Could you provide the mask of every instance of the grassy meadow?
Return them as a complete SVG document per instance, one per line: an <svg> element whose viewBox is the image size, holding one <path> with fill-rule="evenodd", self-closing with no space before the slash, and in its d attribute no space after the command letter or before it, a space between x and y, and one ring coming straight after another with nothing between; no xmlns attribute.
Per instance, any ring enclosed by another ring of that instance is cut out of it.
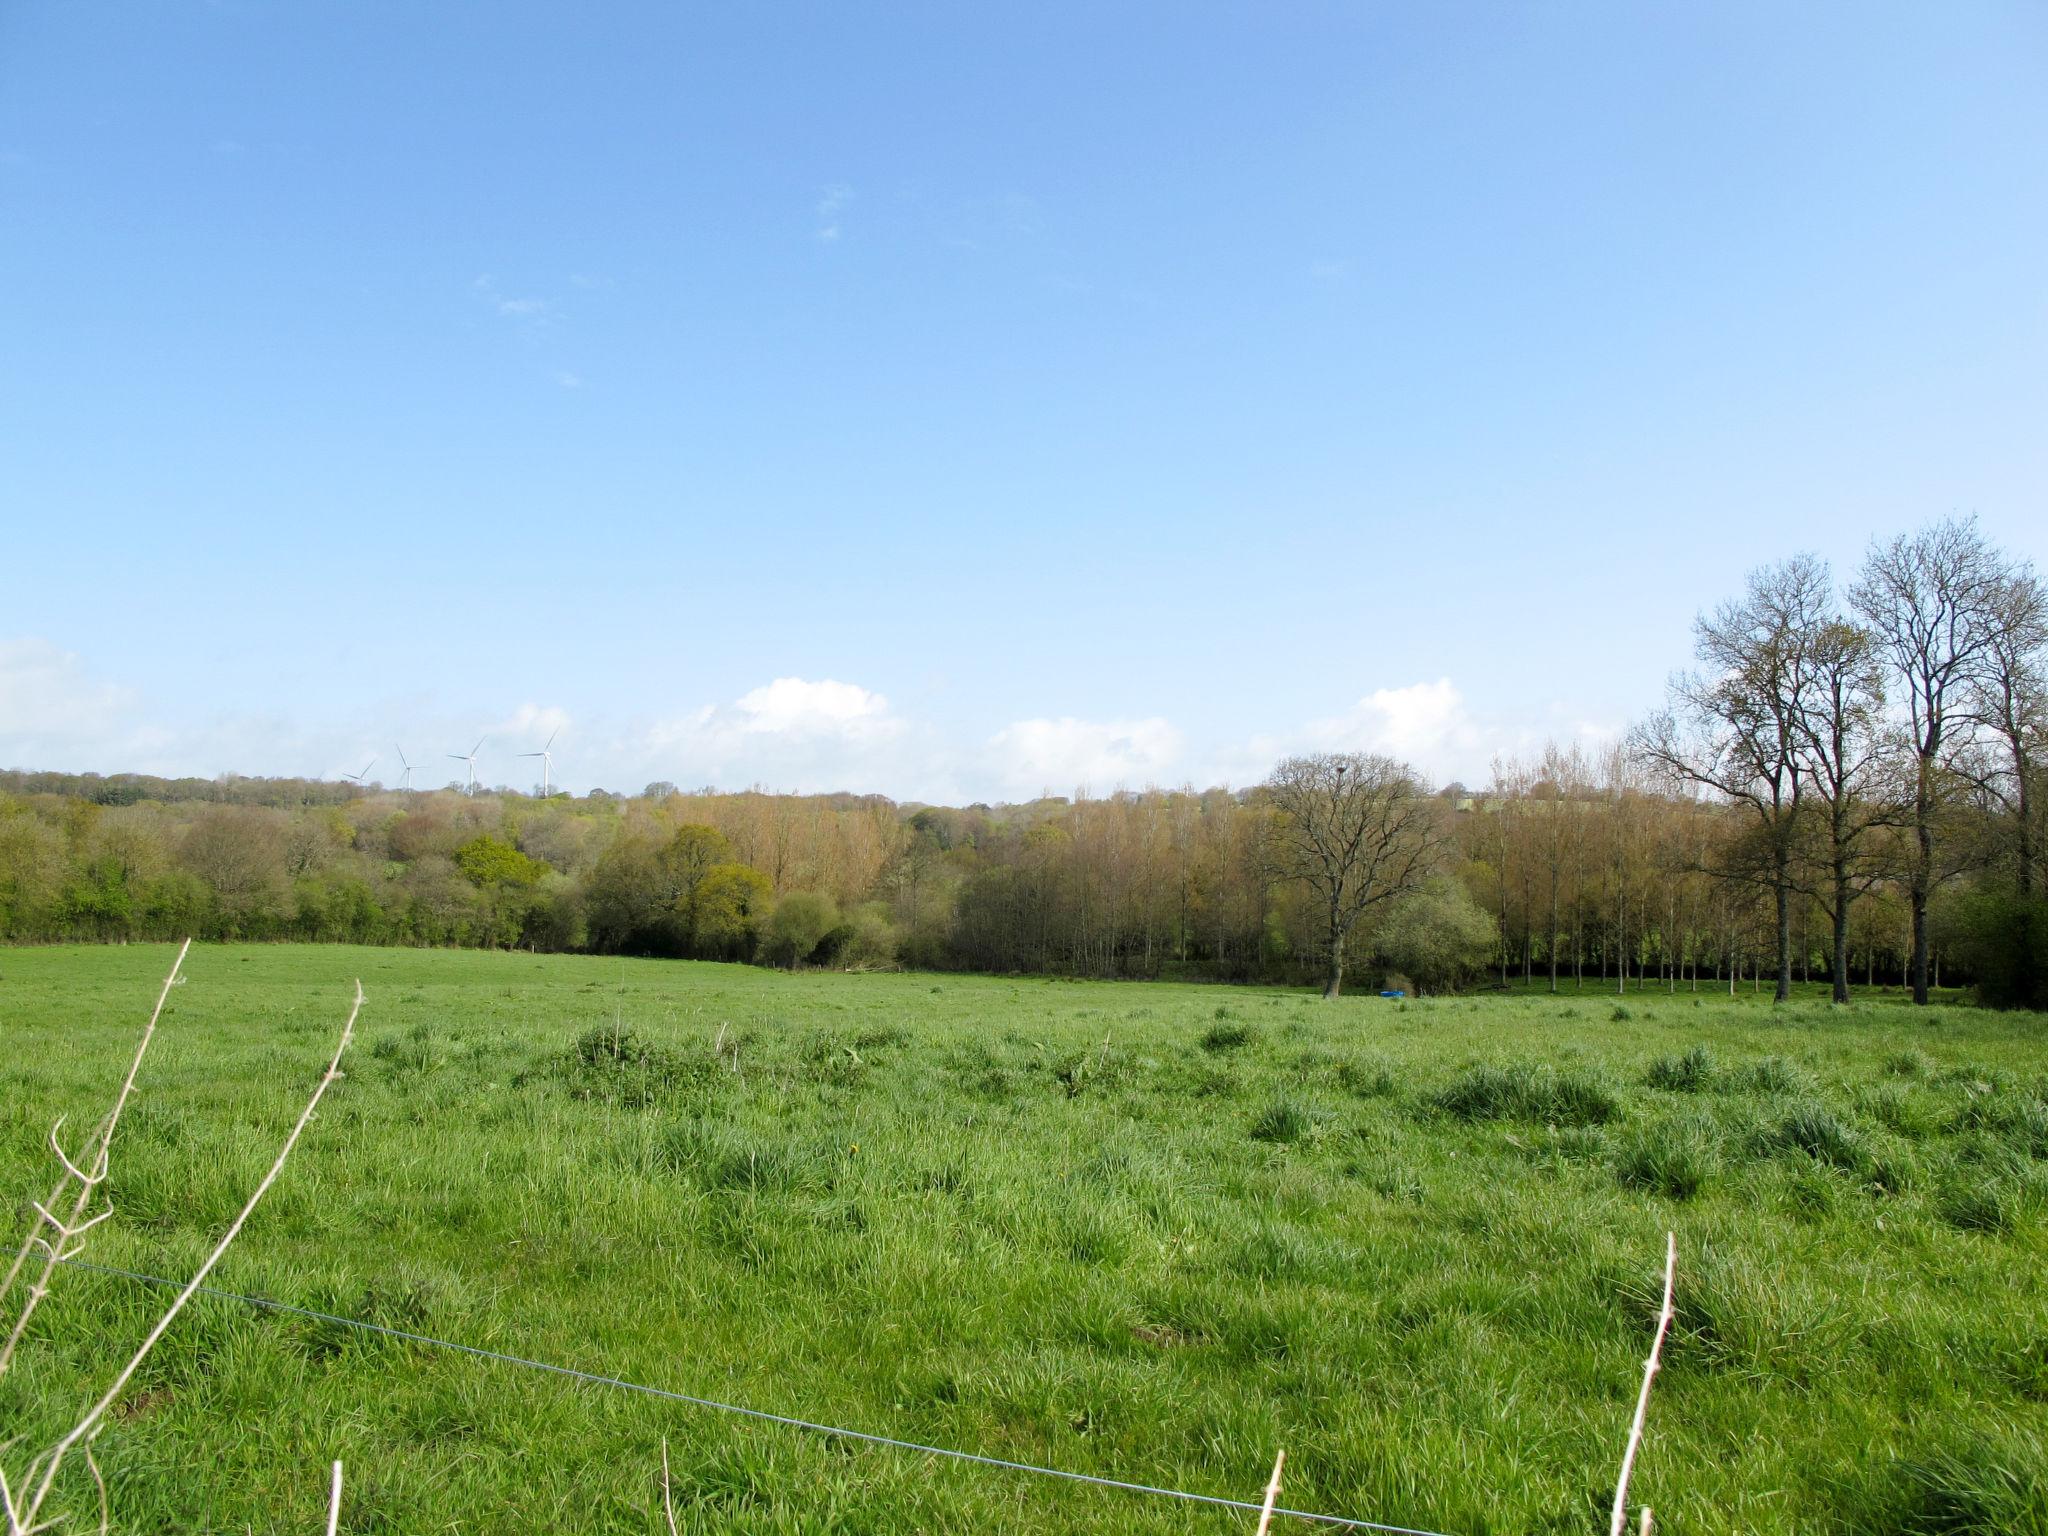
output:
<svg viewBox="0 0 2048 1536"><path fill-rule="evenodd" d="M350 1062L283 1178L214 1277L220 1287L816 1420L1064 1468L1256 1499L1278 1445L1288 1450L1287 1504L1462 1535L1601 1530L1658 1300L1665 1230L1680 1240L1679 1313L1635 1486L1668 1532L2048 1531L2048 1018L1690 993L1382 1001L1215 987L901 975L782 974L737 966L494 953L277 946L195 948L113 1150L114 1218L93 1232L87 1258L163 1275L186 1274L256 1181L320 1071L358 974L369 995ZM202 1298L160 1347L99 1442L119 1532L317 1531L330 1460L347 1462L346 1532L657 1532L661 1441L667 1436L685 1531L1248 1532L1248 1517L842 1442ZM48 1123L90 1124L114 1089L172 950L140 946L0 951L0 1186L24 1200L48 1187ZM129 1281L65 1270L0 1394L9 1469L69 1425L166 1298Z"/></svg>

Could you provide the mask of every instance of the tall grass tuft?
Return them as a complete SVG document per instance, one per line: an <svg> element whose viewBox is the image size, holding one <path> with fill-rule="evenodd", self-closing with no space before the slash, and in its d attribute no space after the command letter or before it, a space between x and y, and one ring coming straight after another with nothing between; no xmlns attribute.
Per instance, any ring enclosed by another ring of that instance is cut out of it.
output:
<svg viewBox="0 0 2048 1536"><path fill-rule="evenodd" d="M1652 1062L1645 1079L1648 1086L1665 1091L1691 1093L1700 1091L1705 1087L1712 1072L1712 1055L1702 1046L1693 1046L1681 1055L1660 1057Z"/></svg>

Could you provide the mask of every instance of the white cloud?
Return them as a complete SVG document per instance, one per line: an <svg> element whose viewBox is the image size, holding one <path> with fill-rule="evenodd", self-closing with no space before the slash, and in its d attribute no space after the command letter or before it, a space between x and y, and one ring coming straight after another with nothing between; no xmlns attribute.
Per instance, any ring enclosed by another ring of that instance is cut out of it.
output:
<svg viewBox="0 0 2048 1536"><path fill-rule="evenodd" d="M1463 757L1480 745L1482 734L1470 715L1460 692L1447 677L1435 682L1375 690L1338 715L1310 723L1306 734L1319 745L1339 750L1381 752L1423 764Z"/></svg>
<svg viewBox="0 0 2048 1536"><path fill-rule="evenodd" d="M840 182L827 187L820 196L815 209L816 221L815 237L819 242L830 243L838 241L842 234L841 213L855 197L854 188Z"/></svg>
<svg viewBox="0 0 2048 1536"><path fill-rule="evenodd" d="M118 728L133 700L128 691L91 677L80 657L33 636L0 642L0 717L11 743L19 739L97 739Z"/></svg>
<svg viewBox="0 0 2048 1536"><path fill-rule="evenodd" d="M1136 788L1166 780L1181 757L1182 734L1163 718L1100 722L1064 717L1021 720L1006 726L989 740L985 755L989 775L1010 794L1033 795L1043 792L1064 793L1079 788L1103 791L1122 786Z"/></svg>
<svg viewBox="0 0 2048 1536"><path fill-rule="evenodd" d="M752 690L736 701L733 707L738 729L744 733L869 735L893 730L896 723L890 716L886 697L856 685L829 679L814 682L787 676Z"/></svg>
<svg viewBox="0 0 2048 1536"><path fill-rule="evenodd" d="M727 705L709 705L648 727L621 754L649 776L695 785L714 783L731 788L759 782L776 788L889 792L912 774L931 782L930 763L937 749L894 712L885 696L847 681L782 677L752 689Z"/></svg>

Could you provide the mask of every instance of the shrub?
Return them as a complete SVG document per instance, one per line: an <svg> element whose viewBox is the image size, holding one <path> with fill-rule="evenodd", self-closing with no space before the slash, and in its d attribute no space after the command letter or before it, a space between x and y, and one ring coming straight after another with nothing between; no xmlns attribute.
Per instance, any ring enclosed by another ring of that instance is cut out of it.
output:
<svg viewBox="0 0 2048 1536"><path fill-rule="evenodd" d="M1389 971L1405 973L1430 992L1452 988L1480 970L1497 950L1498 934L1494 918L1475 903L1462 882L1451 876L1438 876L1393 903L1383 917L1373 940L1374 955Z"/></svg>
<svg viewBox="0 0 2048 1536"><path fill-rule="evenodd" d="M1695 1046L1678 1056L1665 1056L1653 1061L1646 1075L1646 1083L1653 1088L1675 1092L1697 1092L1704 1087L1711 1072L1711 1057L1704 1047Z"/></svg>
<svg viewBox="0 0 2048 1536"><path fill-rule="evenodd" d="M767 963L792 969L812 959L826 939L839 925L838 908L828 895L802 891L790 893L777 904L767 922L760 945L760 956Z"/></svg>
<svg viewBox="0 0 2048 1536"><path fill-rule="evenodd" d="M845 970L877 970L893 968L897 960L900 938L886 904L868 901L853 908L824 942L835 963Z"/></svg>

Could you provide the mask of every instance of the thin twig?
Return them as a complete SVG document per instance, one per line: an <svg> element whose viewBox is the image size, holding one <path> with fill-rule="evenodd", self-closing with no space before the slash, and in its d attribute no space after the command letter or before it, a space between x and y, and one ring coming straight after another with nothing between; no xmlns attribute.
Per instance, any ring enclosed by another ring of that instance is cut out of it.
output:
<svg viewBox="0 0 2048 1536"><path fill-rule="evenodd" d="M204 1282L277 1178L329 1086L341 1076L340 1061L350 1042L364 996L358 980L353 1001L333 1057L269 1169L219 1241L156 1322L150 1332L99 1399L61 1440L42 1456L33 1494L26 1495L22 1512L24 1524L31 1524L50 1491L67 1453L93 1433L163 1334Z"/></svg>
<svg viewBox="0 0 2048 1536"><path fill-rule="evenodd" d="M1610 1522L1610 1536L1622 1536L1626 1528L1626 1501L1631 1474L1643 1434L1651 1386L1660 1368L1662 1347L1674 1317L1673 1305L1676 1257L1675 1233L1667 1233L1667 1264L1661 1309L1651 1351L1645 1363L1643 1380L1620 1470ZM1647 1530L1648 1509L1644 1513Z"/></svg>
<svg viewBox="0 0 2048 1536"><path fill-rule="evenodd" d="M1271 1523L1281 1486L1281 1478L1286 1452L1282 1449L1277 1452L1270 1480L1265 1493L1264 1500L1255 1536L1266 1536Z"/></svg>
<svg viewBox="0 0 2048 1536"><path fill-rule="evenodd" d="M663 1507L667 1525L671 1536L680 1536L672 1499L668 1444L664 1435L662 1443L662 1479Z"/></svg>
<svg viewBox="0 0 2048 1536"><path fill-rule="evenodd" d="M0 1286L0 1301L8 1296L36 1247L44 1247L45 1259L0 1350L0 1375L5 1373L34 1312L47 1292L53 1271L68 1240L93 1223L80 1224L94 1191L106 1177L111 1140L132 1090L171 989L175 986L192 941L188 937L180 948L137 1045L125 1078L111 1106L87 1142L84 1157L76 1162L62 1151L55 1136L62 1119L52 1128L50 1143L64 1169L47 1200L38 1204L36 1210L58 1230L57 1242L38 1244L40 1224L23 1243ZM59 1207L68 1186L77 1184L68 1222L49 1214Z"/></svg>
<svg viewBox="0 0 2048 1536"><path fill-rule="evenodd" d="M337 1459L332 1465L330 1500L326 1528L326 1536L337 1536L342 1500L343 1474L343 1462Z"/></svg>

